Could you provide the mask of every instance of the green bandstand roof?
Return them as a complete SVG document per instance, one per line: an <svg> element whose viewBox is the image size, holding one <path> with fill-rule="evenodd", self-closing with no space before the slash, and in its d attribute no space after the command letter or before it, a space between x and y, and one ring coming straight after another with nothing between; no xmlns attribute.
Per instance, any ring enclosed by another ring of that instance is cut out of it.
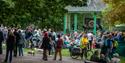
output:
<svg viewBox="0 0 125 63"><path fill-rule="evenodd" d="M75 7L71 6L70 5L64 8L67 10L68 10L69 13L80 13L93 12L99 12L103 11L106 7L106 4L101 0L88 0L87 5L88 6L77 7L79 6Z"/></svg>

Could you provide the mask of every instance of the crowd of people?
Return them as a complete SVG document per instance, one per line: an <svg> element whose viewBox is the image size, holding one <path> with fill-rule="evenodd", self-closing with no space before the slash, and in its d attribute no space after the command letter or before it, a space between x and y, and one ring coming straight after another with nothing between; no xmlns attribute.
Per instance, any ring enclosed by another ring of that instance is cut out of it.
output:
<svg viewBox="0 0 125 63"><path fill-rule="evenodd" d="M0 28L0 37L1 41L0 44L1 45L0 48L1 55L3 53L2 50L3 52L2 47L2 43L3 41L6 45L6 56L4 62L8 62L9 61L9 63L11 63L13 55L15 57L17 57L18 52L19 50L19 56L23 56L23 46L24 42L23 44L24 40L23 42L24 38L21 32L22 31L15 28L8 28L4 27L6 28ZM13 53L14 53L15 54L13 54ZM10 60L8 60L8 59L9 59Z"/></svg>
<svg viewBox="0 0 125 63"><path fill-rule="evenodd" d="M119 43L123 43L124 45L125 39L125 33L121 32L116 32L117 31L113 32L99 32L96 36L91 32L85 33L83 32L79 34L78 33L74 33L76 34L74 37L74 43L72 43L73 44L75 43L76 44L78 45L78 43L81 48L83 53L81 55L81 58L83 58L83 54L85 51L86 53L87 49L93 50L97 49L92 56L90 60L93 61L101 63L111 63L109 62L113 63L111 62L116 63L114 62L119 63L120 60L119 57L118 51ZM115 57L116 60L111 60ZM101 52L100 50L101 48ZM117 56L117 60L116 58Z"/></svg>
<svg viewBox="0 0 125 63"><path fill-rule="evenodd" d="M85 51L86 52L87 49L93 50L97 49L92 56L90 60L95 62L104 63L115 62L119 63L120 59L119 58L119 54L118 56L117 50L119 42L125 42L125 33L119 32L99 32L96 36L91 32L86 32L88 33L83 32L79 33L78 32L74 32L69 34L64 34L60 32L55 32L50 29L47 32L47 29L44 29L42 32L40 29L36 29L28 28L26 30L22 30L18 28L12 27L14 28L9 28L4 27L0 28L0 54L2 54L2 42L6 43L6 56L4 62L8 62L11 63L12 61L12 56L17 57L19 53L19 56L23 56L24 55L23 50L23 48L29 48L33 49L34 48L38 48L43 49L43 60L47 61L48 60L47 56L48 56L47 52L49 52L49 56L50 55L54 53L54 59L52 60L56 60L57 55L59 52L60 59L59 59L61 62L62 58L62 54L61 52L62 48L71 48L69 47L73 44L79 45L82 50L81 58L83 59L83 55ZM97 50L100 49L101 49L101 51ZM115 60L113 59L117 59L117 61Z"/></svg>
<svg viewBox="0 0 125 63"><path fill-rule="evenodd" d="M30 27L29 27L25 30L24 30L17 28L14 27L10 28L12 27L7 28L5 27L1 27L0 30L0 54L3 54L3 50L2 46L3 47L2 43L6 44L6 56L4 62L7 63L7 62L11 63L12 61L13 56L16 57L19 55L19 56L23 56L24 54L24 53L23 49L26 48L31 49L33 52L35 48L38 48L43 49L43 60L47 61L47 54L48 56L47 52L49 51L49 55L50 55L55 52L54 60L56 60L56 57L59 52L60 58L59 60L61 61L62 59L61 49L63 45L62 33L59 32L57 36L56 34L58 33L56 33L50 29L47 32L47 29L45 29L42 31L39 29L34 29Z"/></svg>

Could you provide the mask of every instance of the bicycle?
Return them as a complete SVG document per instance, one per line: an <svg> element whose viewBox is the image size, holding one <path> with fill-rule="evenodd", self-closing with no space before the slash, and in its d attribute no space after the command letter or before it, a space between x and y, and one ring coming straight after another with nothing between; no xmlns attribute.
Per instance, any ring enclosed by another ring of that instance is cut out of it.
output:
<svg viewBox="0 0 125 63"><path fill-rule="evenodd" d="M70 56L74 59L76 59L80 56L81 56L82 51L80 47L75 47L71 48L70 52Z"/></svg>
<svg viewBox="0 0 125 63"><path fill-rule="evenodd" d="M84 53L84 56L88 59L87 57L92 54L95 53L91 50L87 49L87 51L86 52L82 52L82 50L79 46L73 47L76 45L72 45L69 51L70 51L70 56L74 59L76 59L81 56L82 53Z"/></svg>

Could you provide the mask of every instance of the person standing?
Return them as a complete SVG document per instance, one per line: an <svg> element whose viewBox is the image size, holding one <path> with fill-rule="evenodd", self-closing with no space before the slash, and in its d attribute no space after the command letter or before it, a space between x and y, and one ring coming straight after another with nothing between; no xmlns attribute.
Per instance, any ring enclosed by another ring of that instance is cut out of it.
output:
<svg viewBox="0 0 125 63"><path fill-rule="evenodd" d="M49 29L48 34L50 41L48 48L49 48L49 55L51 55L51 53L53 45L52 37L52 33L51 29Z"/></svg>
<svg viewBox="0 0 125 63"><path fill-rule="evenodd" d="M106 55L108 47L108 42L107 44L108 36L106 34L103 38L103 45L101 49L101 53L105 55Z"/></svg>
<svg viewBox="0 0 125 63"><path fill-rule="evenodd" d="M6 26L3 31L4 43L5 41L6 40L8 35L8 30Z"/></svg>
<svg viewBox="0 0 125 63"><path fill-rule="evenodd" d="M53 30L52 32L52 43L51 41L52 47L52 53L53 55L55 51L56 39L56 34Z"/></svg>
<svg viewBox="0 0 125 63"><path fill-rule="evenodd" d="M89 41L87 37L88 36L84 34L80 41L81 43L80 44L81 50L82 48L81 59L83 59L83 58L84 53L86 58L87 57L86 52L87 52L87 48Z"/></svg>
<svg viewBox="0 0 125 63"><path fill-rule="evenodd" d="M14 49L14 44L16 41L16 39L12 31L9 29L8 32L8 37L6 41L6 46L7 44L6 51L6 56L4 62L7 63L7 62L9 58L9 63L13 62L12 61L12 53Z"/></svg>
<svg viewBox="0 0 125 63"><path fill-rule="evenodd" d="M61 35L56 36L58 37L56 48L54 59L55 61L58 53L59 53L60 59L59 59L61 62L62 58L62 53L61 52L63 44L63 38L62 40Z"/></svg>
<svg viewBox="0 0 125 63"><path fill-rule="evenodd" d="M43 38L43 42L41 46L41 49L43 49L43 60L47 61L48 60L47 57L47 51L49 50L48 45L49 47L50 38L48 37L48 33L46 31Z"/></svg>
<svg viewBox="0 0 125 63"><path fill-rule="evenodd" d="M4 39L2 30L0 28L0 54L2 54L2 43Z"/></svg>
<svg viewBox="0 0 125 63"><path fill-rule="evenodd" d="M108 36L107 42L107 46L106 57L110 59L111 59L112 55L113 44L112 35L110 33Z"/></svg>
<svg viewBox="0 0 125 63"><path fill-rule="evenodd" d="M25 39L22 34L20 29L19 33L20 39L18 44L19 56L23 56L23 50Z"/></svg>
<svg viewBox="0 0 125 63"><path fill-rule="evenodd" d="M14 50L14 57L17 57L17 48L20 38L20 36L17 28L16 30L15 28L14 32L15 38L16 36L16 41L14 47L15 45Z"/></svg>
<svg viewBox="0 0 125 63"><path fill-rule="evenodd" d="M91 49L92 49L92 47L93 35L92 33L88 33L87 36L89 41L89 45L88 48Z"/></svg>

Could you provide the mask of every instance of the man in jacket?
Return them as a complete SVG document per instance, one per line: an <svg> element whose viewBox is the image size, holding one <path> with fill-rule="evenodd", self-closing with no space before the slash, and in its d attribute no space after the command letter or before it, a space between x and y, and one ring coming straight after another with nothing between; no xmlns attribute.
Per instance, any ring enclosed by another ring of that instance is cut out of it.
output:
<svg viewBox="0 0 125 63"><path fill-rule="evenodd" d="M15 28L14 32L15 38L16 36L16 41L14 47L15 45L14 50L14 57L17 57L17 48L20 38L20 36L17 28L16 30Z"/></svg>
<svg viewBox="0 0 125 63"><path fill-rule="evenodd" d="M0 54L2 54L2 43L4 39L2 30L0 28Z"/></svg>
<svg viewBox="0 0 125 63"><path fill-rule="evenodd" d="M48 45L49 47L50 38L48 37L48 33L46 31L43 38L43 42L41 46L41 47L43 50L43 60L47 61L47 52L49 49Z"/></svg>

